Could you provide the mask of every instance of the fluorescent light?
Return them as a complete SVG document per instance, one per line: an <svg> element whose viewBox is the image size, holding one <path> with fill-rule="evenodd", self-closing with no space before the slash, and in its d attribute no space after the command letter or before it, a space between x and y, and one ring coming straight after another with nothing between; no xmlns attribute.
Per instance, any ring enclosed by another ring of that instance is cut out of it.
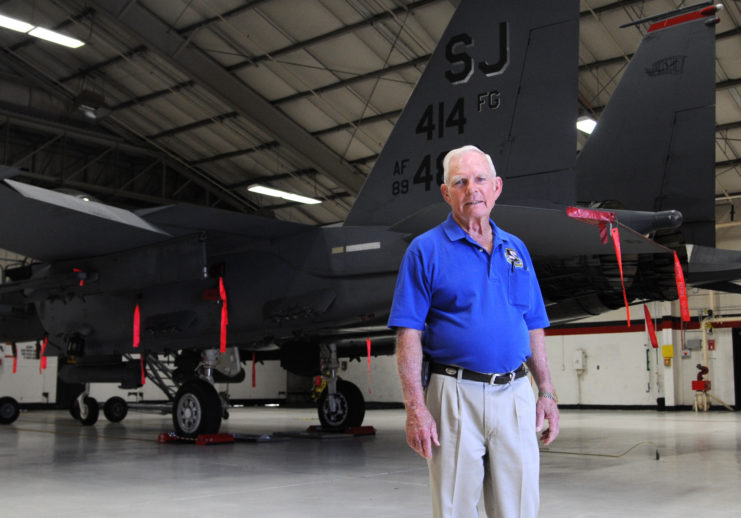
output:
<svg viewBox="0 0 741 518"><path fill-rule="evenodd" d="M587 134L591 134L596 126L597 122L591 118L586 116L583 116L578 118L576 125L577 129Z"/></svg>
<svg viewBox="0 0 741 518"><path fill-rule="evenodd" d="M270 196L277 197L291 201L307 204L318 204L322 201L311 198L267 187L260 185L253 185L248 188L248 191L259 194Z"/></svg>
<svg viewBox="0 0 741 518"><path fill-rule="evenodd" d="M55 43L71 48L77 48L82 46L86 43L80 40L66 36L56 32L40 27L36 27L28 33L29 35Z"/></svg>
<svg viewBox="0 0 741 518"><path fill-rule="evenodd" d="M28 33L34 26L25 22L12 18L0 15L0 27L2 27L23 33Z"/></svg>

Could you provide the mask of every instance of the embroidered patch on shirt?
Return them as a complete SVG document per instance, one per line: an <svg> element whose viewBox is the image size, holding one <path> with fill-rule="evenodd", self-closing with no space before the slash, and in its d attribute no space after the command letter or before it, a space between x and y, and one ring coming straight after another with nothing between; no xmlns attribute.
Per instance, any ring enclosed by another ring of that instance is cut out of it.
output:
<svg viewBox="0 0 741 518"><path fill-rule="evenodd" d="M505 248L505 257L508 263L512 264L514 268L515 267L521 268L523 265L522 261L519 257L516 250L511 248Z"/></svg>

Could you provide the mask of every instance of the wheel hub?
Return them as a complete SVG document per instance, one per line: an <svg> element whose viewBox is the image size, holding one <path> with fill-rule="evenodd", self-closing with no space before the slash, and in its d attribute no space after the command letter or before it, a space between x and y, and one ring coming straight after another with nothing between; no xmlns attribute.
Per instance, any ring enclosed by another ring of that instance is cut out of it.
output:
<svg viewBox="0 0 741 518"><path fill-rule="evenodd" d="M339 426L346 420L348 413L348 406L347 401L342 394L336 394L334 397L334 410L332 410L332 402L330 401L331 395L324 400L323 407L324 414L329 424L335 426Z"/></svg>
<svg viewBox="0 0 741 518"><path fill-rule="evenodd" d="M178 422L183 431L187 433L192 433L197 430L201 419L201 408L198 400L193 394L187 394L183 396L178 404L177 412Z"/></svg>
<svg viewBox="0 0 741 518"><path fill-rule="evenodd" d="M9 404L3 404L5 405L0 405L0 417L5 418L3 419L8 419L13 415L14 411L13 407Z"/></svg>

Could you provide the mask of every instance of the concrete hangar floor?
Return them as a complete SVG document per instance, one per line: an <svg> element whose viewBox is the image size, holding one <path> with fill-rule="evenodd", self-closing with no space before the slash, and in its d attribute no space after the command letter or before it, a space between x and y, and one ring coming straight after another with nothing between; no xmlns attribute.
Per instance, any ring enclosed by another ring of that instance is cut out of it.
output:
<svg viewBox="0 0 741 518"><path fill-rule="evenodd" d="M131 412L122 423L99 422L96 426L82 427L64 411L25 411L14 424L0 427L0 489L3 516L12 517L243 517L421 517L430 515L426 464L405 445L403 410L368 410L365 423L376 428L375 436L316 438L283 437L270 441L201 446L190 443L158 443L158 435L171 429L170 416ZM550 518L607 517L737 517L741 511L737 492L741 484L741 414L720 410L706 413L639 411L563 410L562 431L557 441L542 452L541 516ZM250 407L232 410L222 432L259 435L276 432L299 433L318 423L315 410Z"/></svg>

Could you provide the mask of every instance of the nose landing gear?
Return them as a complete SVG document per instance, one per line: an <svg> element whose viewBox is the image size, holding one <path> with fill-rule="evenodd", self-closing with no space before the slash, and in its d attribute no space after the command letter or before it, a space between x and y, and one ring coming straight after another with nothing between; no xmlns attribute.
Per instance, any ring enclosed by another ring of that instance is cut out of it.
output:
<svg viewBox="0 0 741 518"><path fill-rule="evenodd" d="M340 379L336 373L339 367L336 344L321 344L320 349L320 359L322 376L327 380L326 387L319 397L318 404L318 416L323 429L331 431L338 431L361 426L365 413L365 405L362 393L356 385L350 382Z"/></svg>

